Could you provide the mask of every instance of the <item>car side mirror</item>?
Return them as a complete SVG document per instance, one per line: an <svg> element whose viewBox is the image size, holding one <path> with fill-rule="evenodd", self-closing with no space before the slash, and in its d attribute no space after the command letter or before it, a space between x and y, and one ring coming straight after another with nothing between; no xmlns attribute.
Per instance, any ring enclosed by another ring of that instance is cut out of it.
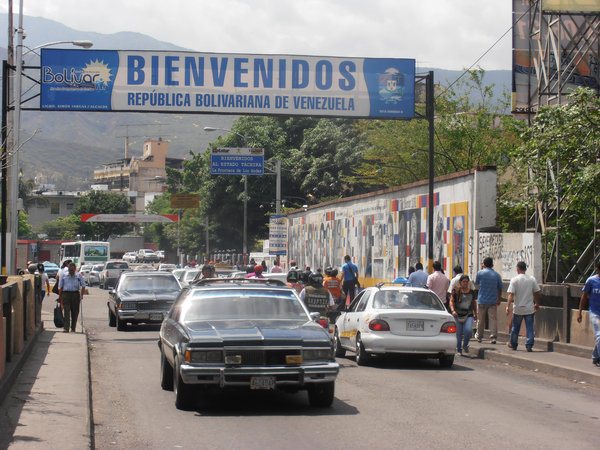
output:
<svg viewBox="0 0 600 450"><path fill-rule="evenodd" d="M310 312L310 317L312 321L317 321L321 316L322 315L318 312Z"/></svg>
<svg viewBox="0 0 600 450"><path fill-rule="evenodd" d="M109 295L115 295L116 291L115 292L114 287L109 287L111 289L108 292Z"/></svg>

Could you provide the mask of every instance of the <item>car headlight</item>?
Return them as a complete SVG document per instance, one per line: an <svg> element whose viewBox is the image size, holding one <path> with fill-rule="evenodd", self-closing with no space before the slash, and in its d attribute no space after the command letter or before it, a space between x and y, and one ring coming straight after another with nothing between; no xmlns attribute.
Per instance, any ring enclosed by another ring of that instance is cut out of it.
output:
<svg viewBox="0 0 600 450"><path fill-rule="evenodd" d="M187 349L184 355L185 361L189 363L221 363L223 360L223 352L220 350L197 350Z"/></svg>
<svg viewBox="0 0 600 450"><path fill-rule="evenodd" d="M322 348L318 349L304 349L303 354L304 361L320 361L333 359L333 356L331 348Z"/></svg>
<svg viewBox="0 0 600 450"><path fill-rule="evenodd" d="M122 302L120 305L120 309L123 310L135 310L136 308L136 303L134 302Z"/></svg>

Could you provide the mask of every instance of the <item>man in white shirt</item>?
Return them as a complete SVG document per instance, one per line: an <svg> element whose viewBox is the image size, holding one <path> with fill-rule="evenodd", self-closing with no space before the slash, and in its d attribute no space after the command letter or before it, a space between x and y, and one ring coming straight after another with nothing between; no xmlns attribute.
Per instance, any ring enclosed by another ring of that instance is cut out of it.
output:
<svg viewBox="0 0 600 450"><path fill-rule="evenodd" d="M510 312L510 307L514 304L512 324L510 338L510 346L513 350L517 349L520 330L522 321L525 320L527 338L526 343L526 350L531 353L534 343L534 313L539 310L541 299L541 291L534 277L529 276L525 274L527 267L524 261L519 261L516 266L518 275L511 279L508 290L508 303L506 309L507 316Z"/></svg>

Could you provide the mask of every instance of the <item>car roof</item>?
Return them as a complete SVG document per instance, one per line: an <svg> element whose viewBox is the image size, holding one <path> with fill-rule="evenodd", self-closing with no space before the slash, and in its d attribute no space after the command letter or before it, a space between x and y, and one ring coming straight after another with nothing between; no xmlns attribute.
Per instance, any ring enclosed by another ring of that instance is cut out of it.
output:
<svg viewBox="0 0 600 450"><path fill-rule="evenodd" d="M284 290L293 290L292 288L288 287L286 283L276 279L260 278L211 278L196 280L189 284L189 288L193 290L207 288L216 289L240 289L238 288L249 289L280 288Z"/></svg>
<svg viewBox="0 0 600 450"><path fill-rule="evenodd" d="M144 271L140 270L140 271L125 272L120 276L125 277L146 276L150 275L157 276L170 276L174 277L174 275L170 272L162 272L154 270L150 270Z"/></svg>

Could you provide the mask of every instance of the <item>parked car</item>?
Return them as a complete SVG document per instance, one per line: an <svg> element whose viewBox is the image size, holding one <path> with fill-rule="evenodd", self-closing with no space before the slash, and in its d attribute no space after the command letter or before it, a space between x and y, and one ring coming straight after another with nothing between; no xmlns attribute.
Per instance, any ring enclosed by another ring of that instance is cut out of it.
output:
<svg viewBox="0 0 600 450"><path fill-rule="evenodd" d="M189 268L184 270L186 271L180 276L179 280L182 286L184 287L186 286L193 281L196 277L201 275L201 270L198 268Z"/></svg>
<svg viewBox="0 0 600 450"><path fill-rule="evenodd" d="M136 258L136 262L141 263L154 263L159 262L159 258L157 254L151 249L140 249L137 253Z"/></svg>
<svg viewBox="0 0 600 450"><path fill-rule="evenodd" d="M99 285L100 283L100 274L104 268L104 264L95 264L97 265L93 265L91 270L90 270L86 279L86 284L89 286Z"/></svg>
<svg viewBox="0 0 600 450"><path fill-rule="evenodd" d="M91 270L93 266L84 264L80 267L79 272L83 277L87 284L87 280L89 273Z"/></svg>
<svg viewBox="0 0 600 450"><path fill-rule="evenodd" d="M168 312L181 290L181 286L174 276L168 272L127 272L122 274L115 289L109 292L108 311L109 326L116 327L120 331L125 330L128 323L134 324L143 323L160 323Z"/></svg>
<svg viewBox="0 0 600 450"><path fill-rule="evenodd" d="M160 260L164 260L165 256L165 252L162 250L157 250L156 253L159 259Z"/></svg>
<svg viewBox="0 0 600 450"><path fill-rule="evenodd" d="M196 281L188 287L184 287L161 327L159 341L161 364L161 387L166 390L174 390L176 408L186 409L193 405L197 386L229 387L234 386L256 389L280 389L292 392L307 390L310 404L316 407L327 407L332 404L339 367L334 358L332 343L326 331L317 323L293 290L276 280L219 278Z"/></svg>
<svg viewBox="0 0 600 450"><path fill-rule="evenodd" d="M453 365L456 348L456 326L453 316L448 313L439 298L427 288L404 287L400 285L379 285L362 291L336 320L334 339L336 356L343 357L347 350L355 352L357 365L365 365L369 363L373 355L398 354L417 355L428 358L437 358L441 366L449 368Z"/></svg>
<svg viewBox="0 0 600 450"><path fill-rule="evenodd" d="M47 261L41 262L44 266L44 271L50 279L51 278L56 278L57 274L60 269L60 268L57 264Z"/></svg>
<svg viewBox="0 0 600 450"><path fill-rule="evenodd" d="M158 267L158 271L166 271L171 272L177 268L178 267L174 264L166 263L160 263Z"/></svg>
<svg viewBox="0 0 600 450"><path fill-rule="evenodd" d="M121 259L129 263L135 263L137 258L137 253L135 252L126 252Z"/></svg>
<svg viewBox="0 0 600 450"><path fill-rule="evenodd" d="M100 274L100 278L99 282L101 289L107 289L111 286L115 286L118 280L122 273L132 270L129 265L126 261L120 260L108 260L105 264Z"/></svg>

